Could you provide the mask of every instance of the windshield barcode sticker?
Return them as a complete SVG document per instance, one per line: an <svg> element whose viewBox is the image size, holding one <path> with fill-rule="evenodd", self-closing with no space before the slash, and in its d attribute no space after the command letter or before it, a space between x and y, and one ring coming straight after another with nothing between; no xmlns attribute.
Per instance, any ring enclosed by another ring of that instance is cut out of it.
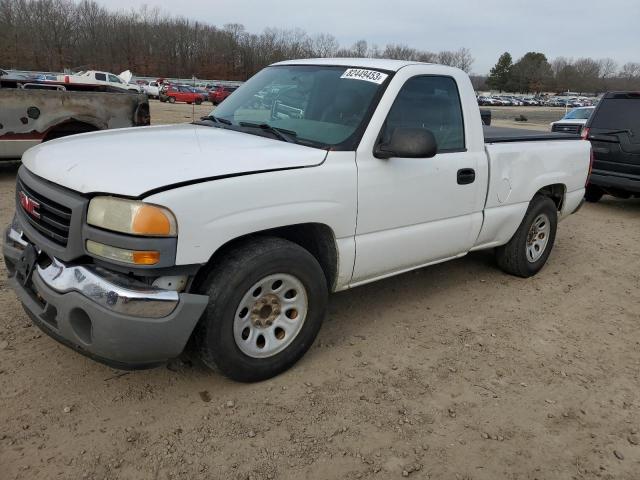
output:
<svg viewBox="0 0 640 480"><path fill-rule="evenodd" d="M371 70L351 68L346 70L340 78L349 79L354 79L367 81L372 82L378 84L382 84L388 76L387 74L380 72Z"/></svg>

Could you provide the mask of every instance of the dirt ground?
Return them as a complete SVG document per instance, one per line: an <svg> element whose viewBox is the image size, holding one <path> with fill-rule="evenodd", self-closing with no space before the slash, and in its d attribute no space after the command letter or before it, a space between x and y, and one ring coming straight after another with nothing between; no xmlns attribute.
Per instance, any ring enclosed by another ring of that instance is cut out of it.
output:
<svg viewBox="0 0 640 480"><path fill-rule="evenodd" d="M238 384L206 370L188 355L161 368L134 372L116 371L85 358L50 339L31 324L1 275L0 301L0 479L237 479L388 479L401 478L466 480L527 479L639 479L640 467L640 200L606 199L587 206L560 225L556 245L546 266L538 276L527 280L506 276L495 267L491 253L483 252L331 296L330 313L313 348L293 369L275 379L257 384ZM6 225L12 217L16 166L0 168L0 221Z"/></svg>
<svg viewBox="0 0 640 480"><path fill-rule="evenodd" d="M553 107L516 107L503 106L499 107L480 107L484 109L490 109L492 113L492 125L504 127L550 131L550 123L562 119L566 113L565 108ZM518 116L523 115L527 120L526 122L514 121Z"/></svg>
<svg viewBox="0 0 640 480"><path fill-rule="evenodd" d="M215 108L210 101L200 105L191 105L184 103L177 103L173 104L167 103L163 103L157 100L149 99L151 119L152 125L170 124L190 122L198 120L203 116L208 115Z"/></svg>

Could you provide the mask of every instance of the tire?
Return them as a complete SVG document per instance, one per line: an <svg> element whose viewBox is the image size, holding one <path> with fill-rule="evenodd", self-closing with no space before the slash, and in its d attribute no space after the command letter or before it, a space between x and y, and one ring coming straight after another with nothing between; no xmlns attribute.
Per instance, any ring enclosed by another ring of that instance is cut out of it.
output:
<svg viewBox="0 0 640 480"><path fill-rule="evenodd" d="M213 369L217 367L223 374L236 381L247 382L261 381L275 376L288 369L302 357L312 344L326 315L328 292L326 278L317 260L306 250L291 241L272 237L259 237L247 241L230 251L207 274L198 290L209 295L209 303L194 333L194 342L197 352L204 364ZM294 290L295 294L292 300L285 299L285 295ZM278 297L276 304L270 304L274 297ZM265 308L269 317L263 315ZM276 289L278 281L283 283ZM263 323L256 326L256 320ZM286 327L287 332L278 326Z"/></svg>
<svg viewBox="0 0 640 480"><path fill-rule="evenodd" d="M176 102L175 97L168 97L168 102L172 104L174 104Z"/></svg>
<svg viewBox="0 0 640 480"><path fill-rule="evenodd" d="M196 105L200 105L202 104L202 100L196 100L195 103Z"/></svg>
<svg viewBox="0 0 640 480"><path fill-rule="evenodd" d="M603 196L605 192L601 188L594 185L587 185L585 192L585 197L584 197L587 202L594 203L598 202Z"/></svg>
<svg viewBox="0 0 640 480"><path fill-rule="evenodd" d="M551 252L555 239L557 227L557 209L555 203L548 197L536 194L530 203L524 218L514 235L506 245L496 248L496 259L499 266L502 270L509 274L525 278L535 275L543 268ZM534 238L530 236L536 231Z"/></svg>

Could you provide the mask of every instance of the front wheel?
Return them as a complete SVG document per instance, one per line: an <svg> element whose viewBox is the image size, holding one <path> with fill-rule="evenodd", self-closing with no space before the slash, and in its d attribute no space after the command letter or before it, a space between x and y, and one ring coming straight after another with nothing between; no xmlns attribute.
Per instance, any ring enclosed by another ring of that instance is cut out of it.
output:
<svg viewBox="0 0 640 480"><path fill-rule="evenodd" d="M175 97L168 97L168 102L172 104L174 104L176 101Z"/></svg>
<svg viewBox="0 0 640 480"><path fill-rule="evenodd" d="M554 244L557 227L557 211L555 203L548 197L536 194L530 203L524 218L514 235L506 245L496 248L496 257L499 267L507 273L525 278L532 276L539 272L546 263Z"/></svg>
<svg viewBox="0 0 640 480"><path fill-rule="evenodd" d="M326 278L317 260L306 250L294 243L280 238L264 237L247 241L231 251L209 272L202 284L201 291L209 295L209 304L194 334L195 345L203 362L212 369L215 365L227 376L238 381L250 382L268 379L288 369L302 357L312 344L326 314L328 292Z"/></svg>

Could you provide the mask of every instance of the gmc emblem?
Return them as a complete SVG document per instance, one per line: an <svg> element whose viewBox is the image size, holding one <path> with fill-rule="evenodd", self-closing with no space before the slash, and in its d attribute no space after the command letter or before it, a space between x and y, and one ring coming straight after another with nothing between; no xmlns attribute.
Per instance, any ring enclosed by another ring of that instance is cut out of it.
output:
<svg viewBox="0 0 640 480"><path fill-rule="evenodd" d="M25 212L34 218L38 219L40 218L40 214L38 210L40 206L38 202L31 198L23 191L19 191L19 200L21 205Z"/></svg>

